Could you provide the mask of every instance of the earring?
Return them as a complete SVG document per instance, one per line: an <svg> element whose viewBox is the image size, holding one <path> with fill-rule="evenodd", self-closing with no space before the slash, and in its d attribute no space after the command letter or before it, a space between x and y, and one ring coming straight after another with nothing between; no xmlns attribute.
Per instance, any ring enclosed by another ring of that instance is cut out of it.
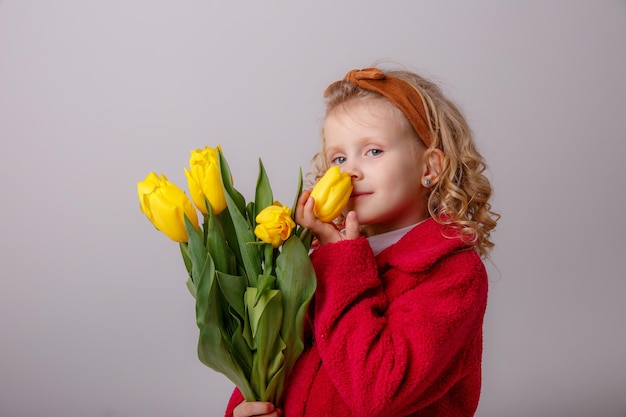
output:
<svg viewBox="0 0 626 417"><path fill-rule="evenodd" d="M427 178L424 182L425 186L430 186L431 184L431 180Z"/></svg>

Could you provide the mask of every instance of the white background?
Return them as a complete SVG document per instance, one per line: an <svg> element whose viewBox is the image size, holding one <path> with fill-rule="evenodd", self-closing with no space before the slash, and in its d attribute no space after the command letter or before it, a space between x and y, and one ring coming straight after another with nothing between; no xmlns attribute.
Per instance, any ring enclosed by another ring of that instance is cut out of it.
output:
<svg viewBox="0 0 626 417"><path fill-rule="evenodd" d="M492 282L485 328L484 383L478 417L626 417L626 242L624 160L626 153L626 4L623 0L437 1L218 1L112 0L4 1L0 2L0 416L118 417L221 416L233 384L198 361L193 300L185 286L185 272L177 245L155 230L139 210L135 185L151 171L163 173L186 190L183 171L191 149L221 144L233 170L236 186L250 199L256 178L258 157L264 159L277 199L292 202L299 166L308 171L310 156L317 150L324 87L350 70L384 60L396 62L434 78L465 111L489 165L495 191L493 207L504 215L494 235L498 246L488 266Z"/></svg>

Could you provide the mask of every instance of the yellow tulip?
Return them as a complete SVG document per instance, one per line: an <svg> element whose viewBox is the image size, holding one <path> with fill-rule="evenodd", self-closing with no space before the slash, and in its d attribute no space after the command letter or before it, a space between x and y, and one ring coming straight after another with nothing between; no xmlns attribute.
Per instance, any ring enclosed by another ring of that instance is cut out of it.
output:
<svg viewBox="0 0 626 417"><path fill-rule="evenodd" d="M315 203L313 211L317 218L325 222L331 222L340 214L347 204L352 190L351 178L349 174L344 172L340 172L340 167L335 165L327 170L323 176L314 187L310 195L313 197Z"/></svg>
<svg viewBox="0 0 626 417"><path fill-rule="evenodd" d="M207 146L203 149L198 149L191 151L191 155L189 163L190 169L185 168L185 172L191 197L196 207L204 214L208 214L208 210L205 203L205 196L208 201L214 214L219 214L225 209L227 205L220 173L218 152L219 146L213 149Z"/></svg>
<svg viewBox="0 0 626 417"><path fill-rule="evenodd" d="M291 217L291 209L276 202L274 204L265 208L257 215L256 219L257 225L254 231L255 235L261 240L272 245L275 248L279 247L286 240L290 237L295 224Z"/></svg>
<svg viewBox="0 0 626 417"><path fill-rule="evenodd" d="M172 183L163 175L159 176L152 171L143 181L138 183L137 187L140 206L141 211L145 214L155 227L176 242L184 242L188 241L188 236L185 228L184 215L186 214L189 219L196 229L198 229L198 220L197 213L193 205L184 192L179 187Z"/></svg>

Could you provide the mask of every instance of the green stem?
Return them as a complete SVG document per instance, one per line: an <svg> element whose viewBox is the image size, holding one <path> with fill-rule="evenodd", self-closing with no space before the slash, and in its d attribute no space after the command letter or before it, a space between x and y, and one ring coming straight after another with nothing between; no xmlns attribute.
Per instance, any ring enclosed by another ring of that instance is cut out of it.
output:
<svg viewBox="0 0 626 417"><path fill-rule="evenodd" d="M307 252L310 248L312 239L312 236L309 229L307 228L303 228L299 236L300 241L302 242L307 250Z"/></svg>
<svg viewBox="0 0 626 417"><path fill-rule="evenodd" d="M206 247L207 242L209 219L209 215L207 214L208 215L204 215L203 224L203 242Z"/></svg>
<svg viewBox="0 0 626 417"><path fill-rule="evenodd" d="M273 266L274 254L274 249L272 245L266 243L262 246L264 246L264 274L269 275L273 275L273 271L274 265Z"/></svg>

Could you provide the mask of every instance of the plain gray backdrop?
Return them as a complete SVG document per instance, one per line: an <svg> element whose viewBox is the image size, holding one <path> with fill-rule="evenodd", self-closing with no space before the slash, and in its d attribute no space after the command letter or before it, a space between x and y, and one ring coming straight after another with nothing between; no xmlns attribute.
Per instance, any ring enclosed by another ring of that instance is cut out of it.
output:
<svg viewBox="0 0 626 417"><path fill-rule="evenodd" d="M232 168L236 186L251 199L260 156L265 163L277 199L291 203L299 167L308 170L311 155L318 149L323 89L351 69L368 66L377 61L395 62L435 79L465 111L487 162L495 191L493 206L503 217L493 237L498 245L489 263L490 291L485 327L483 390L478 417L626 417L626 242L624 160L626 156L626 2L617 0L441 1L296 1L4 0L0 4L0 417L123 417L221 416L233 384L198 361L193 300L185 286L186 273L176 244L157 232L139 210L135 185L151 171L163 173L186 190L183 168L192 149L221 144Z"/></svg>

